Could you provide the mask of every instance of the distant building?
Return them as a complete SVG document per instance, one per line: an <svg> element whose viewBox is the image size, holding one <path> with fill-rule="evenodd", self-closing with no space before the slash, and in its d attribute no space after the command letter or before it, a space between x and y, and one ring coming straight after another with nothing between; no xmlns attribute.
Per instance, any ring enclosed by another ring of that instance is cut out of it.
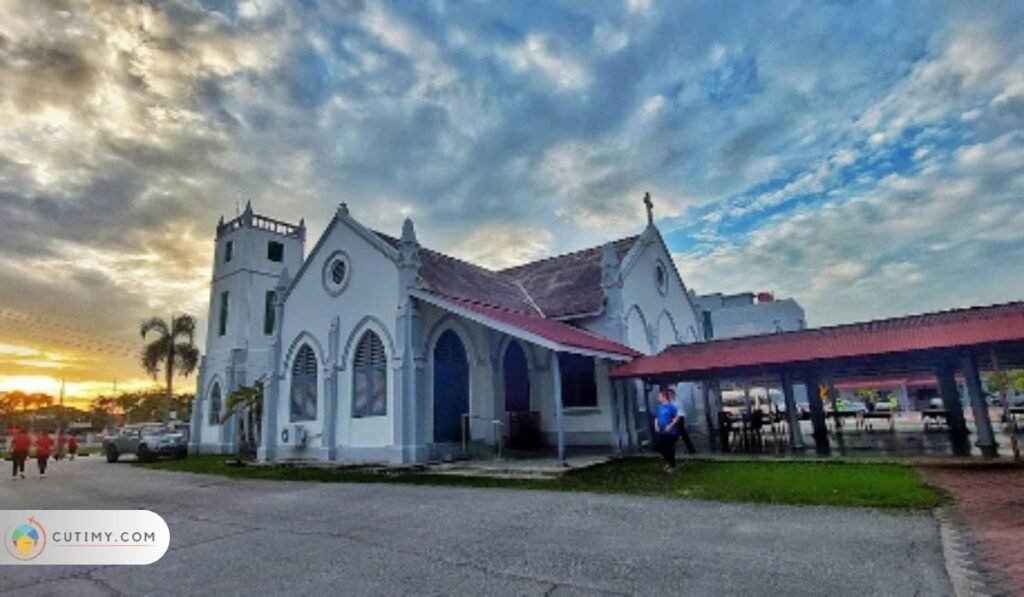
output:
<svg viewBox="0 0 1024 597"><path fill-rule="evenodd" d="M694 301L702 312L706 338L730 338L799 330L807 328L804 309L793 299L776 299L772 293L766 292L754 293L749 292L729 295L718 293L699 296L693 293Z"/></svg>

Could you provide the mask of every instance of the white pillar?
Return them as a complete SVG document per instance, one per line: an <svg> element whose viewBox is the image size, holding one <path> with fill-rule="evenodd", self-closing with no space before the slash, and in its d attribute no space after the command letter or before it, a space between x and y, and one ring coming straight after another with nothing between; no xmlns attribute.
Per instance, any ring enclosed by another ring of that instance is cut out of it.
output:
<svg viewBox="0 0 1024 597"><path fill-rule="evenodd" d="M792 375L783 372L781 378L787 417L789 424L789 432L792 449L800 450L804 449L804 445L800 423L800 414L796 405L793 389Z"/></svg>
<svg viewBox="0 0 1024 597"><path fill-rule="evenodd" d="M566 461L565 454L564 423L563 401L562 392L560 365L557 352L553 352L551 360L552 364L553 388L557 438L558 458L560 463L564 465Z"/></svg>

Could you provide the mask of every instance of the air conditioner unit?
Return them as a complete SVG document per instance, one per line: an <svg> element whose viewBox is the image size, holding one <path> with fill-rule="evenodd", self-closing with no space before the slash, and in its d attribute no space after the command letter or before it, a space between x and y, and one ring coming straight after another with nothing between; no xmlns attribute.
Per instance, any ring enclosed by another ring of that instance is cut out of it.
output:
<svg viewBox="0 0 1024 597"><path fill-rule="evenodd" d="M308 438L308 433L306 427L300 424L296 424L293 428L293 432L294 444L296 448L303 448L306 446Z"/></svg>

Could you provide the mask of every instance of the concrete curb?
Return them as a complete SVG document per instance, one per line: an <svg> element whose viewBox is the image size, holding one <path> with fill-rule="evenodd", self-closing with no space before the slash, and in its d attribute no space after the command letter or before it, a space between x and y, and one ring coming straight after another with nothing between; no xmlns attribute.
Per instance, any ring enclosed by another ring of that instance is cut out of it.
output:
<svg viewBox="0 0 1024 597"><path fill-rule="evenodd" d="M974 553L966 536L966 532L956 520L953 512L947 507L933 509L932 514L939 524L941 543L946 570L952 584L956 597L992 597L1001 593L990 588L982 573L978 571L974 558Z"/></svg>

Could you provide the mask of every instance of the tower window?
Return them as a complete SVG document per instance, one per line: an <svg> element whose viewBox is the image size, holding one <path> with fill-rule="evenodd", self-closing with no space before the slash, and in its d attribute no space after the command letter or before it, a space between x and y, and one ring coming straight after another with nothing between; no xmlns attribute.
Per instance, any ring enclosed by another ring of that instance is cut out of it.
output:
<svg viewBox="0 0 1024 597"><path fill-rule="evenodd" d="M221 389L219 384L215 383L210 392L210 409L208 415L208 425L219 425L220 423L222 404Z"/></svg>
<svg viewBox="0 0 1024 597"><path fill-rule="evenodd" d="M268 335L273 334L275 322L275 313L276 295L275 291L267 291L265 301L264 326L264 334Z"/></svg>
<svg viewBox="0 0 1024 597"><path fill-rule="evenodd" d="M224 259L225 263L232 261L233 257L233 241L228 241L225 246L225 255Z"/></svg>
<svg viewBox="0 0 1024 597"><path fill-rule="evenodd" d="M218 330L220 336L224 336L227 330L229 302L229 292L224 290L221 294L220 305Z"/></svg>
<svg viewBox="0 0 1024 597"><path fill-rule="evenodd" d="M284 248L282 243L274 241L268 242L267 259L273 262L283 262Z"/></svg>

